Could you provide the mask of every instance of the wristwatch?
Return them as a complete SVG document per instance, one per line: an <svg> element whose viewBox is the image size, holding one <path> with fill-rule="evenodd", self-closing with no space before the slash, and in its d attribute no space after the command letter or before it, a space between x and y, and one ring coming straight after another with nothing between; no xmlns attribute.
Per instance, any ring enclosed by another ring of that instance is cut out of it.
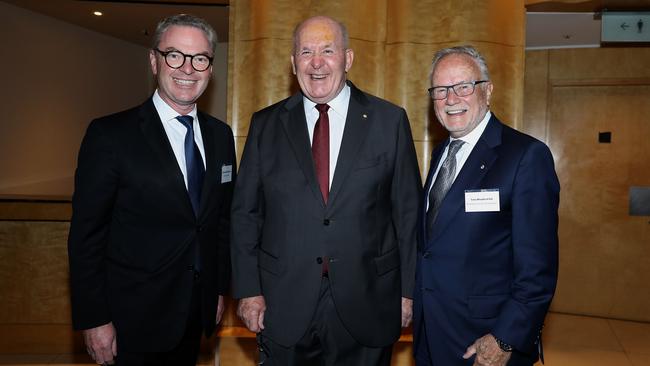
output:
<svg viewBox="0 0 650 366"><path fill-rule="evenodd" d="M513 347L510 345L502 341L498 338L494 337L496 341L496 342L502 351L507 352L511 352L513 351Z"/></svg>

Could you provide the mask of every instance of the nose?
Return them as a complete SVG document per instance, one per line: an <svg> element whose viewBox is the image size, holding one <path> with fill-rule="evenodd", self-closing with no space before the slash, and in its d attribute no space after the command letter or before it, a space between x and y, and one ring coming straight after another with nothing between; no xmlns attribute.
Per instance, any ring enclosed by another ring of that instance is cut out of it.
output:
<svg viewBox="0 0 650 366"><path fill-rule="evenodd" d="M184 73L189 75L190 74L194 72L194 70L192 66L192 60L191 56L185 56L184 62L183 64L179 69Z"/></svg>
<svg viewBox="0 0 650 366"><path fill-rule="evenodd" d="M314 55L311 60L311 66L315 69L316 69L320 68L323 64L323 58L319 55Z"/></svg>
<svg viewBox="0 0 650 366"><path fill-rule="evenodd" d="M447 93L446 104L451 105L457 104L458 103L460 98L457 95L453 89L454 88L449 87L447 90Z"/></svg>

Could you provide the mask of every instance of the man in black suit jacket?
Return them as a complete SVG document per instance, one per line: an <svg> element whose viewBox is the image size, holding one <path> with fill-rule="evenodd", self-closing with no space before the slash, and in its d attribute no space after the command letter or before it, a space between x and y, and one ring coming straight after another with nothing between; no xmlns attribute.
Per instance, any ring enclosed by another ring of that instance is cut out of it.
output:
<svg viewBox="0 0 650 366"><path fill-rule="evenodd" d="M253 115L233 199L232 228L233 296L240 299L238 313L248 328L256 333L267 365L310 365L327 363L333 365L386 365L390 364L391 346L400 336L400 327L410 324L413 290L417 211L421 182L408 119L404 109L361 91L345 78L354 58L344 26L329 17L313 17L299 24L294 33L294 52L290 60L302 91Z"/></svg>
<svg viewBox="0 0 650 366"><path fill-rule="evenodd" d="M149 61L159 86L153 96L138 107L95 120L90 124L81 146L76 174L69 248L73 326L83 331L88 352L98 364L139 365L195 365L202 331L209 337L223 313L223 295L229 287L229 217L234 178L235 157L232 131L226 124L196 110L196 101L206 88L212 72L212 57L216 43L216 33L204 20L188 15L176 15L160 21L156 31Z"/></svg>

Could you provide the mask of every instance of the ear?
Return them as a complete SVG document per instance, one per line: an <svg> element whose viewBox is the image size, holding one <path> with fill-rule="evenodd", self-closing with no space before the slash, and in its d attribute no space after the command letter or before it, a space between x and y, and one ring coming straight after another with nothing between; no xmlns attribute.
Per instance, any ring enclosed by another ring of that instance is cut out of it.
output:
<svg viewBox="0 0 650 366"><path fill-rule="evenodd" d="M149 55L150 63L152 72L154 76L157 75L157 64L156 55L154 50L150 50Z"/></svg>
<svg viewBox="0 0 650 366"><path fill-rule="evenodd" d="M345 52L345 72L348 72L351 67L353 63L354 57L354 53L352 49L346 49Z"/></svg>
<svg viewBox="0 0 650 366"><path fill-rule="evenodd" d="M297 74L296 69L294 56L293 55L289 58L291 58L292 71L295 76Z"/></svg>
<svg viewBox="0 0 650 366"><path fill-rule="evenodd" d="M487 104L489 107L493 88L493 84L490 82L488 82L486 86L486 98Z"/></svg>

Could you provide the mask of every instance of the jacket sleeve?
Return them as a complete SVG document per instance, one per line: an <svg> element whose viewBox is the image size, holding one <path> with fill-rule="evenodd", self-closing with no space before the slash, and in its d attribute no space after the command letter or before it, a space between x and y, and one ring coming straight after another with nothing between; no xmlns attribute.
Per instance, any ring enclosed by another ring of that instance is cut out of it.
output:
<svg viewBox="0 0 650 366"><path fill-rule="evenodd" d="M418 210L422 187L418 163L409 123L406 113L402 108L400 115L400 120L398 128L397 147L397 153L391 191L392 218L397 234L400 256L402 297L413 298L415 276L415 269L417 246L416 227L417 229Z"/></svg>
<svg viewBox="0 0 650 366"><path fill-rule="evenodd" d="M221 207L220 220L218 224L218 285L218 294L223 295L228 294L230 290L231 280L231 268L230 245L231 240L230 231L231 205L234 185L237 181L236 164L236 155L234 145L234 137L231 129L227 127L227 135L228 151L230 159L233 163L232 178L233 184L230 184L225 195L224 202Z"/></svg>
<svg viewBox="0 0 650 366"><path fill-rule="evenodd" d="M239 173L233 196L231 219L231 256L233 271L233 289L232 294L234 298L241 298L262 295L261 289L258 265L258 250L264 216L264 193L262 189L261 179L259 166L260 160L258 145L259 132L256 127L259 122L254 114L252 119L240 166Z"/></svg>
<svg viewBox="0 0 650 366"><path fill-rule="evenodd" d="M80 149L75 177L75 190L72 203L73 211L68 241L68 249L70 272L72 319L74 329L88 329L109 323L111 319L107 304L105 255L113 206L119 179L116 166L116 156L110 142L98 121L93 121L88 128Z"/></svg>
<svg viewBox="0 0 650 366"><path fill-rule="evenodd" d="M495 327L492 332L498 338L520 351L527 353L533 352L556 287L558 267L558 238L557 233L558 225L559 183L554 168L553 158L547 146L537 140L527 148L518 166L512 194L512 249L514 270L510 297L503 306Z"/></svg>

